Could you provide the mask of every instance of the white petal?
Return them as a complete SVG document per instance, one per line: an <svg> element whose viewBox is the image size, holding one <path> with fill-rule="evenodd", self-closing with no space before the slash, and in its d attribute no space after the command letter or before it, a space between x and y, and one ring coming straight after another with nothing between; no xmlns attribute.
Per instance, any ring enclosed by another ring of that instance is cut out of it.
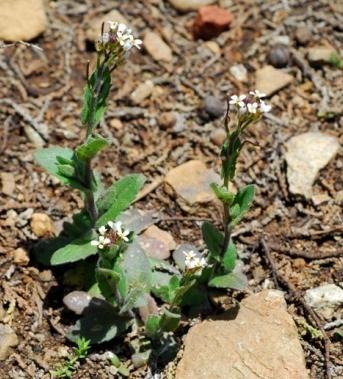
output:
<svg viewBox="0 0 343 379"><path fill-rule="evenodd" d="M98 246L99 245L99 241L95 240L92 240L91 243L92 246Z"/></svg>

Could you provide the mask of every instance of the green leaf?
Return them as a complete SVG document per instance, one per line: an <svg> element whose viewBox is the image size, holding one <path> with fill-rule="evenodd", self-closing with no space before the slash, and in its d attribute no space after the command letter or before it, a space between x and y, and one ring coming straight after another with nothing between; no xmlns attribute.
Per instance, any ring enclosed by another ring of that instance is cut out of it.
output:
<svg viewBox="0 0 343 379"><path fill-rule="evenodd" d="M76 173L75 171L75 167L71 165L67 164L59 164L57 165L58 171L58 173L64 177L68 178L72 178L74 177Z"/></svg>
<svg viewBox="0 0 343 379"><path fill-rule="evenodd" d="M90 85L86 85L84 89L83 104L83 106L81 114L81 120L83 124L84 124L88 123L90 116L92 104L92 89L88 86Z"/></svg>
<svg viewBox="0 0 343 379"><path fill-rule="evenodd" d="M120 274L119 274L113 270L99 267L96 270L96 279L98 283L99 288L102 294L106 300L114 304L115 304L116 300L115 296L118 284L121 278Z"/></svg>
<svg viewBox="0 0 343 379"><path fill-rule="evenodd" d="M94 137L90 136L87 141L76 149L76 154L79 159L84 160L91 159L95 157L97 153L109 144L107 140L99 136Z"/></svg>
<svg viewBox="0 0 343 379"><path fill-rule="evenodd" d="M239 191L236 195L234 201L230 210L231 217L233 218L231 224L234 225L238 223L249 208L253 200L255 192L255 186L253 185L248 185Z"/></svg>
<svg viewBox="0 0 343 379"><path fill-rule="evenodd" d="M161 319L161 316L153 314L149 314L148 318L145 325L145 331L148 336L149 337L153 338L154 337L158 334L159 330L160 323Z"/></svg>
<svg viewBox="0 0 343 379"><path fill-rule="evenodd" d="M90 231L83 236L74 240L67 245L55 251L52 255L50 261L51 265L58 265L75 262L86 258L97 253L97 247L90 244L91 240L96 238L93 232Z"/></svg>
<svg viewBox="0 0 343 379"><path fill-rule="evenodd" d="M221 256L222 252L222 248L224 240L224 237L222 233L212 224L208 222L204 222L202 225L202 232L204 240L209 251L211 255L215 258L217 258Z"/></svg>
<svg viewBox="0 0 343 379"><path fill-rule="evenodd" d="M223 265L226 272L228 273L234 270L236 263L237 257L237 253L235 245L232 241L231 239L227 250L224 255L223 260Z"/></svg>
<svg viewBox="0 0 343 379"><path fill-rule="evenodd" d="M219 185L215 183L211 183L211 185L210 185L217 198L223 202L229 204L231 204L235 196L235 194L231 192L230 192L223 186L219 186Z"/></svg>
<svg viewBox="0 0 343 379"><path fill-rule="evenodd" d="M218 276L211 279L209 283L210 288L211 287L220 288L227 288L241 290L245 289L247 284L247 280L245 276L241 274L232 272L232 273L227 274L222 276Z"/></svg>
<svg viewBox="0 0 343 379"><path fill-rule="evenodd" d="M176 330L179 325L180 320L182 316L178 313L172 312L166 309L164 309L164 311L161 317L160 326L161 330L167 332L172 332Z"/></svg>
<svg viewBox="0 0 343 379"><path fill-rule="evenodd" d="M139 191L142 187L144 183L145 179L143 175L136 174L132 174L125 177L115 183L108 189L105 192L97 201L97 206L99 211L102 216L98 220L96 226L99 227L106 224L109 221L115 220L118 215L130 205L135 198Z"/></svg>
<svg viewBox="0 0 343 379"><path fill-rule="evenodd" d="M57 146L35 150L34 157L37 163L44 168L45 168L48 173L55 176L60 179L61 182L65 184L69 184L69 180L62 175L61 174L58 168L62 159L69 162L73 160L73 151L68 148L64 148Z"/></svg>

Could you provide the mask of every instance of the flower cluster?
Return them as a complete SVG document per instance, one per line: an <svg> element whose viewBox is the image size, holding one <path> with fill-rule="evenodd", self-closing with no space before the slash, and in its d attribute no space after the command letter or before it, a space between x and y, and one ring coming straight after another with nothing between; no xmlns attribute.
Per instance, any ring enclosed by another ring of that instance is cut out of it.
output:
<svg viewBox="0 0 343 379"><path fill-rule="evenodd" d="M187 270L198 270L203 269L206 265L207 264L206 259L202 257L198 257L193 251L188 251L190 252L184 252L185 256L185 266Z"/></svg>
<svg viewBox="0 0 343 379"><path fill-rule="evenodd" d="M108 21L106 24L109 29L107 32L103 32L99 40L97 41L96 46L97 51L105 51L109 52L114 53L119 56L122 55L127 56L130 50L134 47L140 49L142 42L140 39L135 39L130 28L129 28L124 24L116 22Z"/></svg>
<svg viewBox="0 0 343 379"><path fill-rule="evenodd" d="M96 246L101 250L110 245L118 241L122 241L127 242L129 241L128 235L129 235L131 231L123 229L121 221L115 222L109 221L106 226L101 226L98 230L99 235L98 240L91 241L91 245Z"/></svg>
<svg viewBox="0 0 343 379"><path fill-rule="evenodd" d="M259 114L269 112L271 109L271 105L267 104L263 99L266 95L261 93L257 90L249 92L249 95L234 95L230 97L229 104L235 106L235 109L241 114L249 113L258 115Z"/></svg>

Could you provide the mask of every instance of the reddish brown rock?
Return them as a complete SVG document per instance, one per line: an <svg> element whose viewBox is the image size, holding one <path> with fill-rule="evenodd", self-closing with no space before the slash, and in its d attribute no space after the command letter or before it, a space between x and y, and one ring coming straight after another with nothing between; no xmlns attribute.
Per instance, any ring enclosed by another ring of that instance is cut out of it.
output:
<svg viewBox="0 0 343 379"><path fill-rule="evenodd" d="M222 8L215 6L209 5L211 6L205 6L199 9L197 16L194 22L192 31L195 38L200 38L204 40L208 40L212 38L216 37L222 32L228 29L233 19L232 14L228 11Z"/></svg>

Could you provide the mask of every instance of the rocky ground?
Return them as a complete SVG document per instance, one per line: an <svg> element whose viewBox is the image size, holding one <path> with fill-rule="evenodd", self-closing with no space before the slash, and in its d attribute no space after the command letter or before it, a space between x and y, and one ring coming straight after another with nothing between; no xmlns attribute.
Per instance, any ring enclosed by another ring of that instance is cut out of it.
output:
<svg viewBox="0 0 343 379"><path fill-rule="evenodd" d="M76 146L83 137L79 117L86 62L94 60L93 43L103 19L126 21L144 41L143 52L138 52L112 77L115 85L101 133L112 139L112 146L102 154L97 165L109 183L125 173L143 172L149 181L134 205L151 218L142 228L141 245L155 246L153 252L166 259L181 244L190 243L202 247L200 228L203 219L219 220L219 212L207 184L217 178L220 166L218 156L223 137L222 119L226 97L230 94L247 92L256 88L267 93L274 110L246 134L254 144L246 146L239 163L238 185L253 183L257 184L257 198L249 214L234 235L249 283L245 292L229 292L225 297L213 297L219 311L204 323L199 318L184 324L178 336L181 347L177 359L154 373L146 367L135 368L121 341L96 347L78 368L75 378L115 378L119 375L108 360L108 351L115 351L128 365L131 378L193 378L343 378L342 340L343 229L342 225L343 183L342 120L343 98L343 7L341 1L270 0L266 1L155 0L127 1L91 0L57 0L44 3L39 0L14 0L0 3L0 40L8 41L0 46L0 121L1 180L0 218L0 378L51 378L51 372L73 348L62 336L74 317L64 309L62 298L70 291L71 279L60 269L51 270L38 264L30 253L37 240L58 234L64 221L83 205L79 194L62 186L34 163L32 154L37 147L51 145ZM213 2L218 8L195 9ZM235 315L229 308L240 304ZM187 334L189 325L198 324Z"/></svg>

